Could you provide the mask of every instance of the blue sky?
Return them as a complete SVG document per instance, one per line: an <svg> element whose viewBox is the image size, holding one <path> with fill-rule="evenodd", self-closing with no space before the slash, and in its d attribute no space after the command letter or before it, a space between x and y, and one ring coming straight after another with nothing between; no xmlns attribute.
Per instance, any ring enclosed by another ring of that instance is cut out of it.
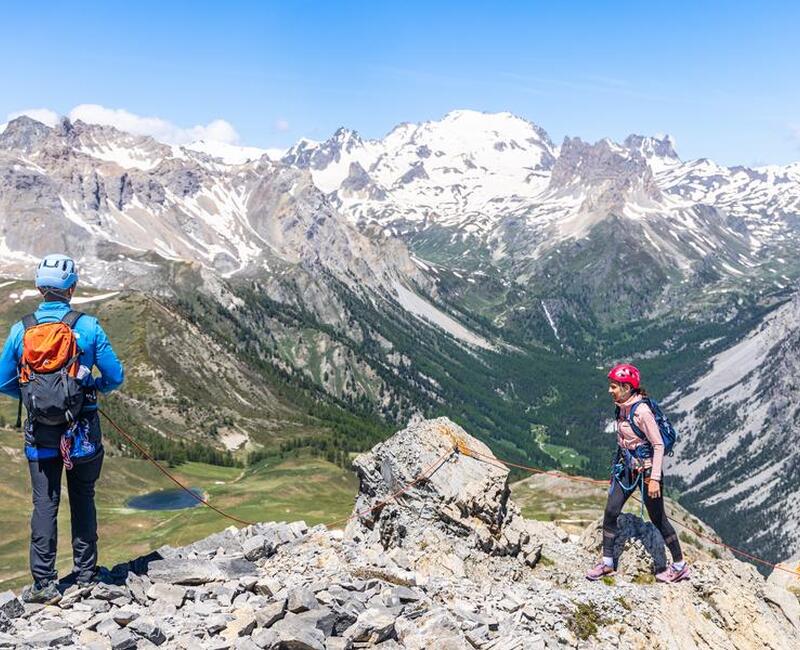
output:
<svg viewBox="0 0 800 650"><path fill-rule="evenodd" d="M558 142L566 135L620 140L630 132L673 135L682 158L709 157L728 165L782 163L800 160L800 53L796 45L800 11L799 3L671 2L636 3L560 2L284 2L192 2L20 3L2 8L4 27L0 45L0 118L23 109L47 108L64 114L86 102L159 119L183 129L222 119L233 125L241 144L266 147L289 145L303 136L322 140L343 124L368 137L381 137L399 122L435 119L455 108L513 112L542 126Z"/></svg>

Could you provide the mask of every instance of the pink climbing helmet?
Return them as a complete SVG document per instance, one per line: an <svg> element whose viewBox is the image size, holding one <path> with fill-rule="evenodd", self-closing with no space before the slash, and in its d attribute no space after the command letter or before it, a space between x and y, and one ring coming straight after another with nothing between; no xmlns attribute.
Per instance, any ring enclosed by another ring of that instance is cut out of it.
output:
<svg viewBox="0 0 800 650"><path fill-rule="evenodd" d="M640 372L636 367L630 364L618 364L613 367L608 374L608 379L620 383L626 383L631 385L634 390L638 390L640 386Z"/></svg>

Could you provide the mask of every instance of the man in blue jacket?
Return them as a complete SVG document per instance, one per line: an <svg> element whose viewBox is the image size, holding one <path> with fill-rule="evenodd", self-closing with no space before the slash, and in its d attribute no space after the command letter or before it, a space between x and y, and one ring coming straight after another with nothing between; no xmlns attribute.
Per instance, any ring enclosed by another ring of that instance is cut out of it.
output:
<svg viewBox="0 0 800 650"><path fill-rule="evenodd" d="M91 584L95 576L97 561L97 521L94 499L96 482L99 477L104 455L97 405L96 392L107 393L121 385L124 377L123 368L112 348L106 334L95 318L82 314L72 327L79 349L80 377L86 396L74 431L80 443L67 474L67 485L69 497L74 568L73 577L78 584ZM25 424L25 452L28 460L33 494L33 510L31 522L30 565L34 583L23 590L23 601L35 603L55 603L61 598L56 585L57 516L60 498L63 457L57 442L52 446L41 444L42 440L60 440L67 427L31 422L29 417ZM36 269L35 284L44 298L34 315L38 323L58 322L71 310L69 304L76 287L78 276L74 261L65 255L47 255ZM16 399L20 398L19 374L25 328L22 322L17 322L11 329L0 356L0 392ZM100 376L93 376L91 370L96 367Z"/></svg>

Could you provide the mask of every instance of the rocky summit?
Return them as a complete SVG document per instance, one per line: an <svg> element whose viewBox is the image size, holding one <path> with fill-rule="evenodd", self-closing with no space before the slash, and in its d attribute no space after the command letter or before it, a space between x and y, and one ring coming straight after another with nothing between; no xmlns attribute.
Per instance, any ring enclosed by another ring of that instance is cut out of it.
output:
<svg viewBox="0 0 800 650"><path fill-rule="evenodd" d="M507 472L487 447L446 418L416 422L353 461L361 482L353 513L344 531L302 523L264 522L240 529L230 528L182 548L163 547L145 557L102 571L97 585L67 587L58 606L23 605L11 591L0 595L0 647L165 648L327 650L374 648L524 650L536 648L800 648L800 607L796 593L798 577L784 571L767 581L752 566L721 554L692 556L692 580L672 585L654 584L653 573L665 560L663 544L653 526L632 515L621 516L618 553L622 571L604 582L588 583L583 574L596 558L600 537L593 525L582 538L571 537L552 523L524 519L511 499Z"/></svg>

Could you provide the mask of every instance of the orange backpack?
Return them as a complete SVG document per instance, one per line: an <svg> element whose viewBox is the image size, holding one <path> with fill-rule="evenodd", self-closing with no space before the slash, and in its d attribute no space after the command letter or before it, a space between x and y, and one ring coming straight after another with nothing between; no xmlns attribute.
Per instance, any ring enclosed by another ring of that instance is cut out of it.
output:
<svg viewBox="0 0 800 650"><path fill-rule="evenodd" d="M20 362L19 378L22 404L27 408L29 424L37 423L56 425L70 423L77 419L84 402L84 392L77 378L79 367L78 360L81 352L72 327L83 314L70 310L59 322L39 323L34 314L27 315L22 320L25 330L23 338L23 353Z"/></svg>

